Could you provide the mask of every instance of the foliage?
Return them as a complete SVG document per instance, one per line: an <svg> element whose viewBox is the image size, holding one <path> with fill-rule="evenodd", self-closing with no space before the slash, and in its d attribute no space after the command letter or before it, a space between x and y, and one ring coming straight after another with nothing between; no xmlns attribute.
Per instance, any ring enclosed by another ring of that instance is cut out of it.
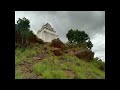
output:
<svg viewBox="0 0 120 90"><path fill-rule="evenodd" d="M90 62L86 62L80 59L75 56L70 56L70 55L66 53L61 56L54 56L51 51L51 49L49 45L43 46L42 44L38 45L39 44L33 44L31 48L31 46L24 48L16 48L15 53L15 59L16 73L16 77L14 78L18 78L20 79L25 78L22 76L26 76L26 73L20 72L21 66L18 69L19 64L23 64L25 60L25 62L31 63L33 71L32 73L34 73L39 76L40 76L44 79L74 79L72 78L81 79L104 79L105 77L105 70L100 69L105 66L105 63L95 59ZM43 47L47 47L49 51L49 56L47 56L42 60L38 60L40 61L36 63L32 63L37 61L32 60L32 57L36 56L37 54L44 50ZM67 77L66 73L68 74L70 74L65 71L68 71L73 74L73 76L69 75Z"/></svg>
<svg viewBox="0 0 120 90"><path fill-rule="evenodd" d="M38 39L34 33L29 29L30 27L30 21L24 17L25 18L20 19L20 17L18 20L16 25L15 23L15 41L17 47L17 45L20 46L24 47L22 46L27 47L25 46L32 44L30 43L34 43L38 42L39 44L43 44L44 42L40 39Z"/></svg>
<svg viewBox="0 0 120 90"><path fill-rule="evenodd" d="M74 40L74 35L73 37L74 33L74 30L70 29L72 30L68 30L70 31L66 34L66 36L68 39L71 44Z"/></svg>
<svg viewBox="0 0 120 90"><path fill-rule="evenodd" d="M79 45L84 44L85 45L86 44L89 49L90 47L90 50L93 46L92 41L91 43L88 33L87 35L85 31L80 31L71 29L71 31L70 29L66 35L66 37L67 37L69 42L71 43L75 43Z"/></svg>
<svg viewBox="0 0 120 90"><path fill-rule="evenodd" d="M88 48L90 48L90 50L93 46L92 42L89 40L87 43Z"/></svg>

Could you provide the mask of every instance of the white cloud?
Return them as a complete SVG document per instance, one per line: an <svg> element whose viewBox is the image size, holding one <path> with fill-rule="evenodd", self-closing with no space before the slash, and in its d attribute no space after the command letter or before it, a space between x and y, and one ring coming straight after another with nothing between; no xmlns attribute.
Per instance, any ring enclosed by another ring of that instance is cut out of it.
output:
<svg viewBox="0 0 120 90"><path fill-rule="evenodd" d="M94 45L92 49L95 53L95 57L98 57L104 60L102 61L105 61L105 35L103 34L96 34L91 41L92 41L93 45Z"/></svg>

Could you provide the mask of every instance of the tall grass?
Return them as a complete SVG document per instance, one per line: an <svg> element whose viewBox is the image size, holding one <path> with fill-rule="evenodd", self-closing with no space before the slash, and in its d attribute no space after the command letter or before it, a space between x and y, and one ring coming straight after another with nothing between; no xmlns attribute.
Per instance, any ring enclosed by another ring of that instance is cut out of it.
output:
<svg viewBox="0 0 120 90"><path fill-rule="evenodd" d="M21 48L17 48L15 51L15 65L16 65L22 62L23 61L27 60L27 58L31 58L36 55L38 54L36 52L35 49L32 49L28 48L30 49L26 48L27 49Z"/></svg>
<svg viewBox="0 0 120 90"><path fill-rule="evenodd" d="M105 78L105 74L104 70L101 70L100 67L104 67L105 65L105 63L96 61L97 60L93 60L90 62L86 62L83 60L82 60L75 56L72 56L68 54L64 54L61 56L55 56L52 52L50 47L46 45L46 46L43 47L42 45L36 45L33 47L27 47L26 49L22 48L17 48L15 51L15 65L17 65L21 63L26 60L29 62L33 61L32 60L32 57L36 56L36 55L41 53L43 52L45 47L47 48L49 56L44 58L41 62L34 65L33 66L33 73L37 73L36 74L41 76L45 79L66 79L75 78L73 77L68 75L68 77L65 73L66 69L67 70L73 74L74 74L77 79L103 79ZM16 78L24 78L24 74L23 76L21 72L16 72ZM76 48L76 50L77 50L81 48ZM62 59L59 58L64 58Z"/></svg>

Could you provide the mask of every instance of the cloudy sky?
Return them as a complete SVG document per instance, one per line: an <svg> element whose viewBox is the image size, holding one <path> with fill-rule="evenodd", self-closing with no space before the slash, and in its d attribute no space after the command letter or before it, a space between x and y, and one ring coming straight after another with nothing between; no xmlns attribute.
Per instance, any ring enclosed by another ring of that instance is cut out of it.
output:
<svg viewBox="0 0 120 90"><path fill-rule="evenodd" d="M42 25L43 25L47 23L51 23L49 24L53 27L56 32L56 33L63 42L67 42L66 33L69 31L67 30L74 29L83 30L90 36L91 40L94 45L92 49L95 53L95 57L98 57L104 60L102 61L105 61L105 11L15 11L15 24L17 19L18 21L18 18L22 18L25 17L30 20L30 24L31 28L29 29L33 30L34 33L37 34L37 31L41 29Z"/></svg>

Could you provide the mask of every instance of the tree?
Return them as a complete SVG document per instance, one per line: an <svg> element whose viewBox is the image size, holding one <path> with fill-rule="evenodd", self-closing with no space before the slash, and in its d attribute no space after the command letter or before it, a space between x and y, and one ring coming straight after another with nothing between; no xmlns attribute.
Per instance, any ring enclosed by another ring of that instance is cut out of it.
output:
<svg viewBox="0 0 120 90"><path fill-rule="evenodd" d="M82 31L70 29L66 35L67 39L68 37L68 42L73 43L73 42L80 45L81 44L85 44L83 45L87 44L87 47L91 49L93 46L92 42L91 42L88 34L86 33L84 32L86 31ZM87 43L87 41L88 41L88 42Z"/></svg>
<svg viewBox="0 0 120 90"><path fill-rule="evenodd" d="M68 39L70 43L72 43L74 39L73 37L74 33L75 32L71 29L72 30L69 30L67 34L66 35L66 36Z"/></svg>
<svg viewBox="0 0 120 90"><path fill-rule="evenodd" d="M38 42L39 44L43 44L44 42L40 39L37 38L35 34L34 34L32 30L28 29L30 28L30 21L24 17L25 18L20 19L20 17L18 20L16 25L15 23L15 40L16 46L19 46L20 44L20 48L22 45L24 47L25 45L25 47L31 43L35 43Z"/></svg>
<svg viewBox="0 0 120 90"><path fill-rule="evenodd" d="M90 50L93 46L92 42L89 40L87 43L88 48L90 48Z"/></svg>
<svg viewBox="0 0 120 90"><path fill-rule="evenodd" d="M29 31L30 25L30 21L24 17L25 18L20 19L20 17L17 22L17 25L15 25L16 29L16 32L20 33L22 38L21 40L22 44L23 46L24 44L24 40L26 45L27 41L27 39L29 35L29 33L30 29Z"/></svg>
<svg viewBox="0 0 120 90"><path fill-rule="evenodd" d="M19 30L28 30L29 32L30 25L30 21L24 17L25 18L20 19L20 17L17 22L17 26Z"/></svg>
<svg viewBox="0 0 120 90"><path fill-rule="evenodd" d="M17 24L15 24L15 41L16 43L20 43L22 39L22 37L19 29L18 28Z"/></svg>

